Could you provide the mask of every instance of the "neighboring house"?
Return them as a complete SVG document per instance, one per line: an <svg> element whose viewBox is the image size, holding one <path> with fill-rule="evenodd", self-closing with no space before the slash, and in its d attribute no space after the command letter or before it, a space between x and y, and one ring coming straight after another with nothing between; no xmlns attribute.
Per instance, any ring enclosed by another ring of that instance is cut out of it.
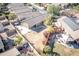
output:
<svg viewBox="0 0 79 59"><path fill-rule="evenodd" d="M5 33L5 36L9 37L16 34L17 33L14 27L10 25L5 26L3 27L4 29L2 33Z"/></svg>
<svg viewBox="0 0 79 59"><path fill-rule="evenodd" d="M15 48L13 48L9 50L2 53L0 53L0 56L16 56L20 55L20 52Z"/></svg>
<svg viewBox="0 0 79 59"><path fill-rule="evenodd" d="M0 51L2 49L4 52L4 46L2 40L2 36L0 34Z"/></svg>
<svg viewBox="0 0 79 59"><path fill-rule="evenodd" d="M9 25L9 23L5 16L0 16L0 33L2 31L3 32L5 28L4 27L8 25Z"/></svg>
<svg viewBox="0 0 79 59"><path fill-rule="evenodd" d="M8 37L12 36L12 35L16 34L16 32L15 28L11 25L9 23L5 16L0 16L0 32L3 36Z"/></svg>
<svg viewBox="0 0 79 59"><path fill-rule="evenodd" d="M31 6L25 6L22 4L21 4L15 3L17 4L13 4L9 5L9 9L10 11L15 13L18 17L21 22L24 23L26 22L30 28L35 25L42 22L42 20L43 22L45 18L45 14L43 14L37 11L33 11L33 7L31 5L32 8L29 7ZM16 6L16 7L15 8L15 6Z"/></svg>
<svg viewBox="0 0 79 59"><path fill-rule="evenodd" d="M79 18L79 11L71 9L64 9L66 10L61 10L60 13L60 15L65 16L76 18Z"/></svg>
<svg viewBox="0 0 79 59"><path fill-rule="evenodd" d="M62 27L65 31L65 32L71 36L74 40L78 40L77 39L79 40L79 23L76 22L76 19L69 18L65 16L64 16L58 19L58 23L59 21Z"/></svg>

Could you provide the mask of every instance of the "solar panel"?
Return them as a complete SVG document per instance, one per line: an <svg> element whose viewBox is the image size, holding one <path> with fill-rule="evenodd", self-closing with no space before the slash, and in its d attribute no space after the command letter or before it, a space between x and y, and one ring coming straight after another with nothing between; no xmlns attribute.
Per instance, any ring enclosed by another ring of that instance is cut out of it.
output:
<svg viewBox="0 0 79 59"><path fill-rule="evenodd" d="M72 20L68 18L65 18L64 21L70 28L74 31L78 30L79 28L78 24L77 24Z"/></svg>

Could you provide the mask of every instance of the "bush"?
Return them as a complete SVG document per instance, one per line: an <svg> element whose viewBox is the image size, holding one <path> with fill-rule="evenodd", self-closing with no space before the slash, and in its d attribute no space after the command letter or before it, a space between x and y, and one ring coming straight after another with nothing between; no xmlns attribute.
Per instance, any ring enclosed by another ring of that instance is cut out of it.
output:
<svg viewBox="0 0 79 59"><path fill-rule="evenodd" d="M10 20L14 20L16 17L17 16L13 13L10 13L8 16L9 21Z"/></svg>
<svg viewBox="0 0 79 59"><path fill-rule="evenodd" d="M0 16L2 16L2 13L0 13Z"/></svg>
<svg viewBox="0 0 79 59"><path fill-rule="evenodd" d="M6 17L7 16L11 13L9 12L6 12L4 13Z"/></svg>
<svg viewBox="0 0 79 59"><path fill-rule="evenodd" d="M72 8L79 11L79 5L75 6Z"/></svg>
<svg viewBox="0 0 79 59"><path fill-rule="evenodd" d="M55 15L59 15L60 8L58 7L60 6L54 6L56 5L49 4L47 7L47 12L48 14L52 14L54 16Z"/></svg>
<svg viewBox="0 0 79 59"><path fill-rule="evenodd" d="M51 33L55 32L54 28L52 26L48 26L47 31Z"/></svg>
<svg viewBox="0 0 79 59"><path fill-rule="evenodd" d="M43 53L46 54L50 54L51 52L51 47L49 46L45 46L43 50Z"/></svg>
<svg viewBox="0 0 79 59"><path fill-rule="evenodd" d="M17 35L15 42L17 43L15 44L20 44L22 41L22 37L18 36Z"/></svg>
<svg viewBox="0 0 79 59"><path fill-rule="evenodd" d="M49 15L45 18L44 25L47 26L52 26L52 23L55 21L53 16Z"/></svg>

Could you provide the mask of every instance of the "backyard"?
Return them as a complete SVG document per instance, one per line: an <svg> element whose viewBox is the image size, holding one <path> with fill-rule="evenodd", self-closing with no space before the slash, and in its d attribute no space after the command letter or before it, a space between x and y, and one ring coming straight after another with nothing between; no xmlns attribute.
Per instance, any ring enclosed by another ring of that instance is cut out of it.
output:
<svg viewBox="0 0 79 59"><path fill-rule="evenodd" d="M58 43L55 43L54 45L53 52L57 52L59 54L63 56L79 56L79 49L74 49L68 48Z"/></svg>

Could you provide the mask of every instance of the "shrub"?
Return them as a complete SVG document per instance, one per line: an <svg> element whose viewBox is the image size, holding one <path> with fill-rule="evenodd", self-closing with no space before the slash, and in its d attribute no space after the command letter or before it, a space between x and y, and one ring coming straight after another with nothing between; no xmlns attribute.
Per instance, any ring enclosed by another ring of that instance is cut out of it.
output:
<svg viewBox="0 0 79 59"><path fill-rule="evenodd" d="M47 12L48 14L52 14L54 16L55 15L59 15L60 8L58 7L60 6L54 6L56 5L49 4L47 7Z"/></svg>
<svg viewBox="0 0 79 59"><path fill-rule="evenodd" d="M54 28L52 26L48 26L47 31L51 33L55 32Z"/></svg>
<svg viewBox="0 0 79 59"><path fill-rule="evenodd" d="M17 16L13 13L10 13L8 16L9 21L10 20L14 20L16 17Z"/></svg>
<svg viewBox="0 0 79 59"><path fill-rule="evenodd" d="M51 47L49 46L45 46L43 50L43 53L46 54L50 54L51 50Z"/></svg>
<svg viewBox="0 0 79 59"><path fill-rule="evenodd" d="M47 26L52 26L52 24L54 21L54 17L50 15L49 15L45 18L44 25Z"/></svg>
<svg viewBox="0 0 79 59"><path fill-rule="evenodd" d="M22 38L19 36L17 36L15 42L17 43L15 44L20 44L22 42Z"/></svg>

